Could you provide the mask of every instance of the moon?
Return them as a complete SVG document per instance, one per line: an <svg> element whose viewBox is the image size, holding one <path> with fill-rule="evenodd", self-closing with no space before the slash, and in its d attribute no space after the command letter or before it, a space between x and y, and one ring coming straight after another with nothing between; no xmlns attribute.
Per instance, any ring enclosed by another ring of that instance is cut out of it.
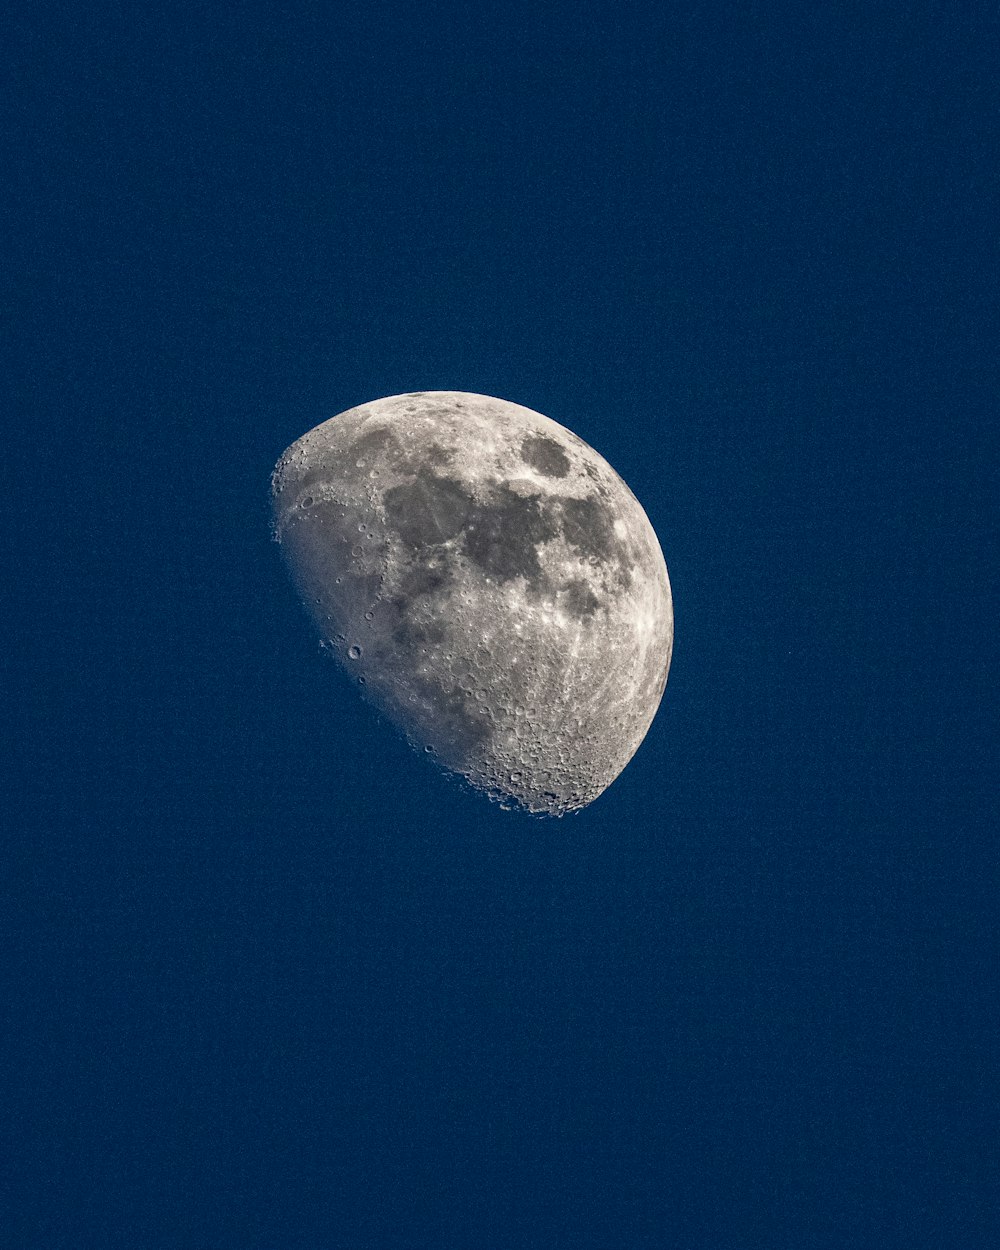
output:
<svg viewBox="0 0 1000 1250"><path fill-rule="evenodd" d="M587 806L615 780L638 749L662 700L672 652L673 612L668 573L660 545L642 506L610 464L567 428L531 409L494 397L464 392L432 391L392 396L350 409L310 430L284 451L272 475L273 532L322 640L390 721L444 768L507 808L558 816Z"/></svg>

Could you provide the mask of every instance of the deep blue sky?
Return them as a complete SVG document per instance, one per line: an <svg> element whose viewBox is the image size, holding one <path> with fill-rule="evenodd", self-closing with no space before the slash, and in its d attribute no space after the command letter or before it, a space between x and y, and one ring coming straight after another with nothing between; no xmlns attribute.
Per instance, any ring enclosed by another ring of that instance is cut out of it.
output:
<svg viewBox="0 0 1000 1250"><path fill-rule="evenodd" d="M1 1244L20 1250L444 1250L839 1250L1000 1245L996 807L997 445L997 21L972 5L811 4L459 5L63 5L38 2L7 28L4 139L6 560L11 571L2 922ZM674 583L677 647L664 703L644 744L618 781L585 813L551 823L502 812L444 782L368 711L321 655L269 537L268 474L288 442L352 404L405 390L451 388L490 393L534 407L588 439L626 478L656 527Z"/></svg>

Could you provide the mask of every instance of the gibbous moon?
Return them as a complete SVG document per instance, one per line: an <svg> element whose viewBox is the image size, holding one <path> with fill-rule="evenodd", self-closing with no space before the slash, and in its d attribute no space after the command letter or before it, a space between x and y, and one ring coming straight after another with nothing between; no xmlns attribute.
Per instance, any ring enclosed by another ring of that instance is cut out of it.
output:
<svg viewBox="0 0 1000 1250"><path fill-rule="evenodd" d="M654 531L641 505L613 468L591 447L557 422L511 402L472 393L440 391L394 396L356 407L321 424L293 443L279 460L272 481L275 535L323 641L391 721L438 762L508 808L559 815L588 805L613 782L642 743L662 698L671 656L674 618L667 569Z"/></svg>

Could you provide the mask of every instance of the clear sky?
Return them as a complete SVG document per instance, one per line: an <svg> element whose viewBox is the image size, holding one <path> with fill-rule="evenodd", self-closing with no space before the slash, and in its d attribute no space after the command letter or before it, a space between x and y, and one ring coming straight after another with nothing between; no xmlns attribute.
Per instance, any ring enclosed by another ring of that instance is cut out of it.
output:
<svg viewBox="0 0 1000 1250"><path fill-rule="evenodd" d="M996 444L997 18L972 5L788 4L243 4L38 4L8 23L4 176L7 561L11 596L0 960L5 992L0 1241L16 1250L493 1250L977 1250L997 1243ZM669 685L647 740L616 783L584 813L551 823L501 811L445 782L362 704L319 650L269 535L269 473L284 447L324 418L375 397L419 389L483 391L532 407L579 433L621 472L656 527L675 591L676 643Z"/></svg>

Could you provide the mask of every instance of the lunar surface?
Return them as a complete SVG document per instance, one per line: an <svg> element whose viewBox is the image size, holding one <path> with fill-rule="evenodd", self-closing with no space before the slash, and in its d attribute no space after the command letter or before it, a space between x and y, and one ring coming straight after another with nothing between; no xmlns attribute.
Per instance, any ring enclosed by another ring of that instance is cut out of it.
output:
<svg viewBox="0 0 1000 1250"><path fill-rule="evenodd" d="M332 418L302 436L281 456L272 479L275 536L324 643L411 743L506 807L559 815L588 805L615 780L644 739L665 689L673 639L672 603L666 565L654 531L639 502L613 468L582 439L543 415L505 400L464 392L424 392L379 399Z"/></svg>

